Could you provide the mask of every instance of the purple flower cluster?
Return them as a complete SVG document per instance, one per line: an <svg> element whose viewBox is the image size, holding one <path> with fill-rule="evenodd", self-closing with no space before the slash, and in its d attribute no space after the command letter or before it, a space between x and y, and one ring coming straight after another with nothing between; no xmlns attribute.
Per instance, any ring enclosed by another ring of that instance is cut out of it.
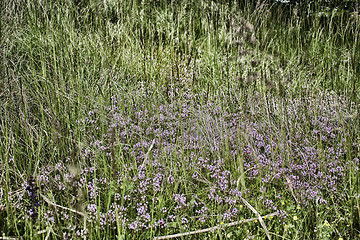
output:
<svg viewBox="0 0 360 240"><path fill-rule="evenodd" d="M37 192L39 188L36 185L36 183L33 177L31 175L28 181L28 186L26 187L26 191L28 192L30 199L30 205L29 216L34 220L38 218L37 208L40 207L40 203L38 199L37 198Z"/></svg>
<svg viewBox="0 0 360 240"><path fill-rule="evenodd" d="M97 110L90 113L85 120L80 120L79 125L87 137L89 143L83 147L80 154L84 164L79 174L74 174L61 164L51 168L47 167L41 168L39 180L44 188L52 179L63 184L57 184L57 194L65 194L65 189L82 188L86 193L86 210L90 223L96 223L103 227L121 227L135 232L146 229L152 229L156 231L176 225L185 228L207 224L209 219L224 222L230 222L252 214L249 210L241 209L241 197L245 197L248 201L259 205L258 211L263 213L277 211L281 221L285 221L287 215L283 209L281 203L287 195L295 198L298 204L308 204L312 202L327 204L329 195L337 195L349 164L346 160L347 149L344 137L345 127L338 112L346 109L332 109L337 100L326 95L307 99L290 99L285 103L272 95L268 105L261 106L256 103L249 103L250 115L240 107L230 110L215 101L208 101L203 105L194 104L196 96L186 93L181 100L161 104L136 102L125 96L113 97L113 106L106 108L108 116L100 117ZM243 176L246 188L240 191L239 181ZM101 171L104 165L111 166L111 174ZM272 189L281 189L276 194ZM107 132L98 133L100 128ZM113 193L108 192L110 185ZM326 100L330 103L321 105Z"/></svg>
<svg viewBox="0 0 360 240"><path fill-rule="evenodd" d="M112 108L111 127L116 129L117 135L116 147L121 149L123 159L134 159L135 162L125 164L127 171L120 173L122 185L126 188L127 196L132 199L134 206L127 209L136 208L138 218L127 225L132 229L148 228L148 222L156 222L149 206L150 202L155 202L154 197L158 198L162 193L171 193L171 189L186 186L193 191L200 190L196 196L202 200L195 204L184 194L172 191L173 199L173 208L159 214L158 219L188 223L182 216L193 215L203 223L204 209L209 209L208 204L216 204L221 207L223 219L229 221L237 217L239 212L236 207L242 194L236 184L238 169L234 172L233 161L240 156L244 159L248 191L256 195L253 188L261 178L261 187L255 190L260 194L255 199L260 200L266 209L277 210L280 197L274 198L271 192L272 186L286 188L294 193L294 197L302 204L308 204L310 200L326 204L325 194L337 194L339 185L345 174L346 164L344 157L346 150L342 139L343 127L333 108L328 110L327 105L319 109L308 109L308 101L323 101L323 99L289 100L285 107L279 105L279 101L273 101L274 105L268 107L273 109L274 119L281 106L286 113L287 117L280 126L276 120L272 122L264 121L262 116L254 114L251 118L245 118L241 110L230 113L210 101L204 106L194 106L191 101L175 102L158 106L153 105L149 108L144 105L138 105L129 113L119 111L120 107L124 108L128 103L116 97L116 103ZM111 140L105 139L93 141L101 144L93 144L92 152L108 152L110 147L102 144ZM148 154L153 139L155 144ZM280 130L284 127L286 135Z"/></svg>

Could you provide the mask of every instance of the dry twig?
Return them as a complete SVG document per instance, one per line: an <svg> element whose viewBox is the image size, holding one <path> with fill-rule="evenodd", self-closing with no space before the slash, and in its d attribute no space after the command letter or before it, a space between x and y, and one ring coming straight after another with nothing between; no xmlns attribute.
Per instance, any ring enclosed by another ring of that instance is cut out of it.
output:
<svg viewBox="0 0 360 240"><path fill-rule="evenodd" d="M182 233L164 236L156 237L152 240L159 240L166 239L177 238L186 236L191 235L202 233L211 232L215 231L223 227L228 227L238 225L245 223L252 222L257 220L259 219L258 217L256 218L247 219L235 222L233 222L221 225L199 230ZM263 216L264 218L268 218L276 215L275 211L274 213L273 213Z"/></svg>
<svg viewBox="0 0 360 240"><path fill-rule="evenodd" d="M261 225L265 231L267 236L269 240L271 240L271 238L268 230L261 216L256 210L256 209L251 206L244 198L241 198L241 199L248 208L254 213L258 216L258 219Z"/></svg>
<svg viewBox="0 0 360 240"><path fill-rule="evenodd" d="M73 209L68 208L54 203L49 199L47 197L40 193L40 195L45 201L46 202L51 205L55 207L56 207L67 210L74 213L78 214L84 217L85 218L86 218L86 214L83 213L75 210Z"/></svg>

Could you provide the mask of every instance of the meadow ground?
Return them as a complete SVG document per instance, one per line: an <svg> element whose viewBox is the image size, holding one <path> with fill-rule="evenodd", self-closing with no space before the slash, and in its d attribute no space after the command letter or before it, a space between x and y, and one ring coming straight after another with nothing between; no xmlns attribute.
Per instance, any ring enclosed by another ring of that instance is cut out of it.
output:
<svg viewBox="0 0 360 240"><path fill-rule="evenodd" d="M179 239L360 239L360 189L359 176L360 140L359 48L360 16L357 1L348 1L337 6L322 1L298 4L282 3L278 1L193 1L89 0L43 1L1 0L0 43L0 239L171 239L175 233Z"/></svg>

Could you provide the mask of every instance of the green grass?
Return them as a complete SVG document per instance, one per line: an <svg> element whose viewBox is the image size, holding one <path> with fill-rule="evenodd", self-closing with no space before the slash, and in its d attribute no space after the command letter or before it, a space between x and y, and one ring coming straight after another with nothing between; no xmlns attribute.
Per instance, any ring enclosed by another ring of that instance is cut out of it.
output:
<svg viewBox="0 0 360 240"><path fill-rule="evenodd" d="M131 179L123 179L120 187L117 181L116 171L132 177L140 172L140 164L123 147L135 148L136 143L146 141L151 144L153 135L133 133L124 142L120 137L120 129L112 130L115 137L103 138L104 134L112 134L110 124L114 119L109 107L114 105L114 95L119 97L119 112L145 129L164 113L159 108L173 103L174 109L181 109L181 104L187 104L189 115L197 119L196 129L205 142L202 150L191 152L178 137L191 128L181 117L176 115L179 130L172 137L177 151L160 153L165 173L174 175L176 183L165 188L161 195L154 194L160 201L147 205L154 219L163 216L159 213L163 207L174 210L173 194L185 194L190 203L196 200L192 195L196 192L203 201L207 201L207 191L212 187L210 173L197 172L187 160L191 155L225 161L220 169L230 171L243 195L262 216L271 212L257 198L262 195L260 189L265 186L261 179L267 172L262 168L256 180L248 177L250 170L244 164L245 153L241 152L236 160L232 156L232 143L221 120L241 111L239 122L249 121L267 124L271 129L260 130L283 145L274 149L273 162L279 156L286 160L284 164L290 163L295 151L287 141L301 131L302 137L311 137L315 129L310 123L312 118L321 119L322 110L319 106L328 107L326 92L336 100L329 100L334 113L330 116L342 129L331 144L318 139L316 148L324 153L318 158L326 161L326 148L340 146L345 153L338 159L346 169L338 195L324 189L327 206L314 201L306 206L297 202L297 193L274 181L270 196L282 195L276 204L289 214L284 225L277 217L264 220L273 239L360 239L359 164L353 160L360 157L360 123L359 40L360 14L354 10L326 9L319 4L310 5L315 11L310 15L299 8L246 1L237 2L180 0L176 1L89 0L41 1L10 0L1 2L0 52L0 238L11 237L30 239L64 238L63 232L76 239L76 230L87 228L87 239L147 239L163 235L202 229L218 225L227 206L208 201L209 216L205 225L195 221L196 215L190 210L181 212L178 219L164 229L151 228L134 231L122 226L119 219L111 226L101 226L100 222L84 222L83 218L69 208L85 214L90 201L88 189L78 189L73 183L82 177L77 168L96 167L94 175L86 176L86 181L97 178L106 178L109 182L107 187L101 188L99 196L94 203L105 212L109 210L117 192L122 198L138 187ZM258 239L266 239L265 231L259 223L251 222L217 231L186 237L182 239L243 239L250 235ZM31 176L35 177L40 193L48 199L36 196L41 202L36 220L30 219L28 211L33 203L25 189ZM298 110L309 118L303 123L287 112L292 107L288 100L303 99L313 98L315 104ZM90 159L79 156L93 141L92 137L103 140L110 149L110 156L100 152ZM239 126L237 140L238 144L254 144ZM66 169L44 172L46 168L64 162ZM257 217L244 205L243 216L237 220ZM203 110L209 101L219 108L219 113ZM146 123L140 123L138 112L149 110ZM221 141L217 151L206 148L218 137ZM194 172L205 178L195 184L192 179ZM63 195L58 195L58 182L65 182ZM192 219L185 230L181 223L183 217ZM149 159L155 158L148 146L142 146L144 154L149 151ZM94 123L77 123L86 117L95 119ZM38 176L48 176L50 180L45 186ZM158 170L149 167L147 173L149 178ZM68 173L73 173L72 181L65 180ZM128 218L136 219L135 208ZM62 216L66 211L71 216L68 220ZM119 200L122 206L126 200ZM63 207L55 207L51 202ZM134 167L128 170L125 165Z"/></svg>

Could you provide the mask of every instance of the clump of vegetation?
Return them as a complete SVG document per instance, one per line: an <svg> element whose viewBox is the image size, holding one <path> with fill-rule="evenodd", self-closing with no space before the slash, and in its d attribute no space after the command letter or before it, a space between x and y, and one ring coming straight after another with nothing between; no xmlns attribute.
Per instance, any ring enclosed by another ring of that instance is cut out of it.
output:
<svg viewBox="0 0 360 240"><path fill-rule="evenodd" d="M269 1L131 1L30 1L12 0L1 5L0 118L0 238L119 239L149 239L192 238L211 239L354 239L360 237L359 170L360 146L359 76L358 61L360 15L357 2L348 1L348 5L340 4Z"/></svg>

